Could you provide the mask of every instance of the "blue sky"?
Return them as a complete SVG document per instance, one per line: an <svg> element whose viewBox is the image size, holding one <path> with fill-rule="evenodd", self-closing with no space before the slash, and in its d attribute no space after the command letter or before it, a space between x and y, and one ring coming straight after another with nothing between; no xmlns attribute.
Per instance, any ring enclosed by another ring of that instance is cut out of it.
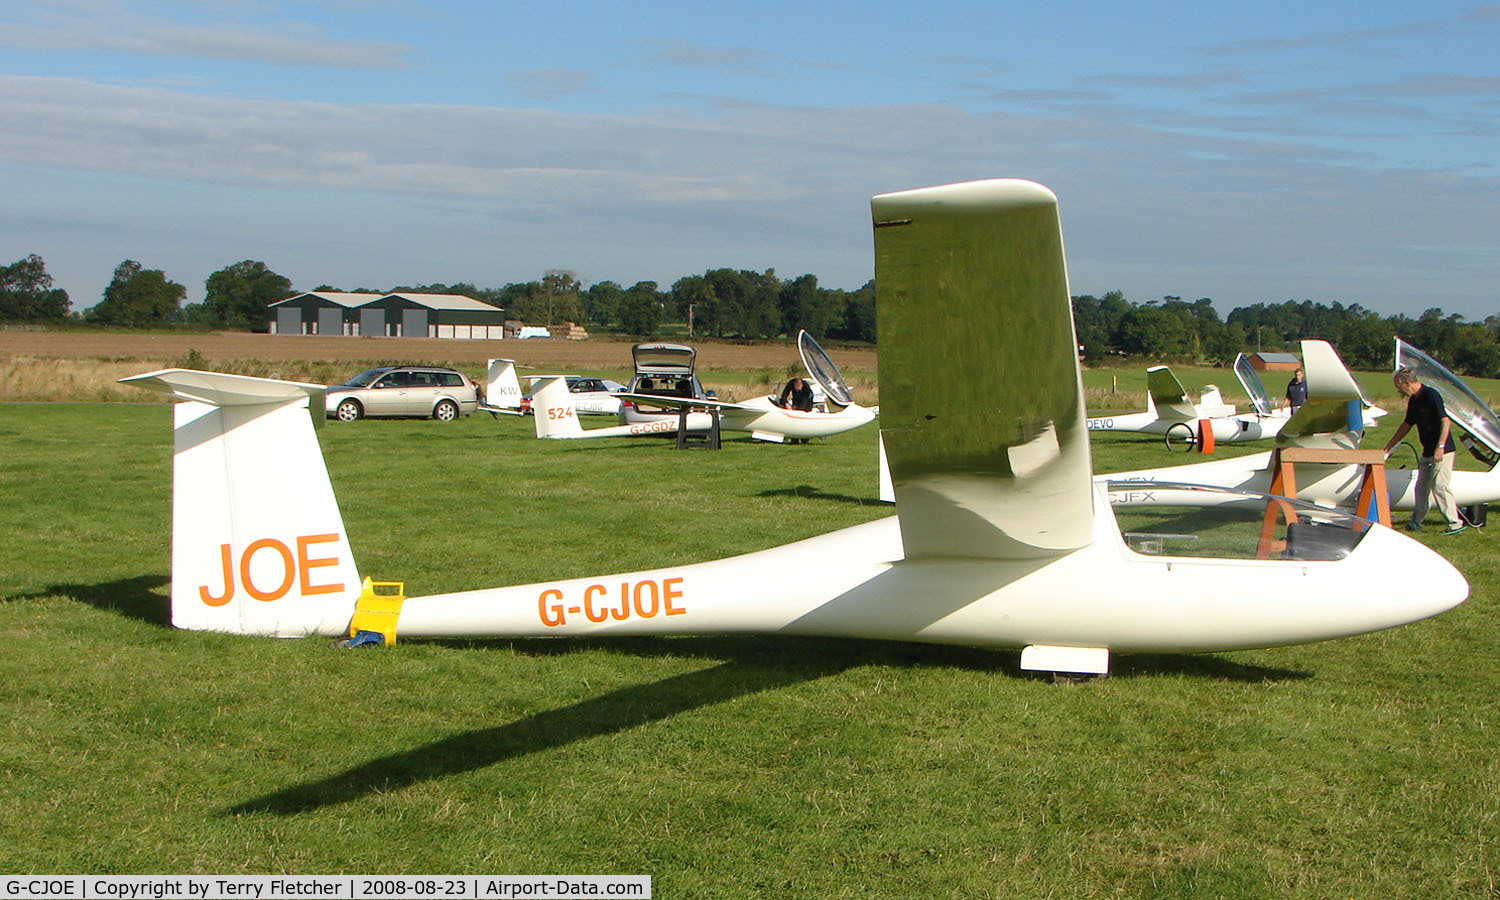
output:
<svg viewBox="0 0 1500 900"><path fill-rule="evenodd" d="M729 10L703 3L545 2L12 0L0 14L0 263L38 252L78 309L94 304L122 259L162 269L200 301L207 274L243 259L259 259L303 289L466 281L495 287L567 268L585 282L671 281L719 265L818 276L824 285L854 289L873 276L868 201L873 193L983 177L1030 177L1059 194L1074 294L1122 290L1130 300L1213 297L1217 309L1302 298L1416 315L1433 306L1477 320L1500 312L1500 56L1500 3L1186 3L798 3L766 0Z"/></svg>

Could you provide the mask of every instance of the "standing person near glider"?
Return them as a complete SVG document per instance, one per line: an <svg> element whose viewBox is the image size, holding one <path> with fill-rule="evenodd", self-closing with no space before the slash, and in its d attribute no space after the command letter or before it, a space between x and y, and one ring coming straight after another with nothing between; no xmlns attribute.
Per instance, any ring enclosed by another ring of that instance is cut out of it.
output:
<svg viewBox="0 0 1500 900"><path fill-rule="evenodd" d="M1420 531L1429 506L1429 501L1435 504L1447 522L1446 534L1456 534L1464 530L1465 525L1459 514L1450 485L1454 464L1456 447L1442 397L1433 388L1423 385L1411 368L1403 366L1392 375L1396 390L1409 399L1405 418L1385 447L1387 455L1413 426L1417 427L1421 450L1412 517L1406 527L1408 531Z"/></svg>

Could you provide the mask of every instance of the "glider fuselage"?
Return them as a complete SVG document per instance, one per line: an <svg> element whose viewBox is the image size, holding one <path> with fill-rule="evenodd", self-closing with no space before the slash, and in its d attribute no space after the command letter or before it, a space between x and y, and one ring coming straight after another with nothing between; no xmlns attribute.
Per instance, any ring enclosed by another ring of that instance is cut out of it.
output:
<svg viewBox="0 0 1500 900"><path fill-rule="evenodd" d="M1288 419L1284 416L1262 416L1252 413L1193 420L1163 418L1149 411L1114 415L1093 416L1086 419L1087 430L1165 435L1174 425L1186 426L1196 438L1203 421L1207 421L1212 429L1216 443L1263 440L1275 437Z"/></svg>
<svg viewBox="0 0 1500 900"><path fill-rule="evenodd" d="M1113 651L1209 651L1290 644L1355 634L1408 622L1446 610L1467 591L1461 576L1449 566L1436 569L1453 584L1430 582L1426 563L1435 553L1386 529L1373 528L1342 561L1218 559L1136 553L1127 546L1101 489L1094 542L1069 554L1032 560L903 558L898 521L893 517L733 558L612 575L409 598L401 609L399 632L404 637L564 636L770 632L1004 647L1039 645L1106 647ZM1351 569L1387 588L1379 597L1348 589Z"/></svg>
<svg viewBox="0 0 1500 900"><path fill-rule="evenodd" d="M1189 483L1258 492L1269 492L1272 479L1271 466L1272 452L1266 452L1199 463L1120 472L1097 476L1097 480ZM1351 506L1358 496L1363 471L1360 466L1311 463L1298 463L1295 469L1297 498L1325 506ZM1455 471L1450 485L1459 506L1500 501L1500 467L1489 471ZM1416 470L1388 468L1385 474L1391 509L1412 509L1415 501ZM1163 493L1162 498L1169 499L1170 495Z"/></svg>

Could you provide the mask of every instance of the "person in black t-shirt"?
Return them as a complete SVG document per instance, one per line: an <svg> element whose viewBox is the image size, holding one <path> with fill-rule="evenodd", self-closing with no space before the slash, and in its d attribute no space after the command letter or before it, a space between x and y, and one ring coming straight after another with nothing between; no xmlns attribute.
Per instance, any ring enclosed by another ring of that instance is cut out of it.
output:
<svg viewBox="0 0 1500 900"><path fill-rule="evenodd" d="M1454 464L1456 447L1442 398L1435 389L1422 384L1412 369L1403 366L1392 375L1396 389L1409 399L1405 418L1385 447L1387 455L1415 424L1421 448L1413 511L1407 530L1420 531L1431 501L1445 518L1448 526L1446 534L1457 534L1466 528L1459 514L1450 485Z"/></svg>
<svg viewBox="0 0 1500 900"><path fill-rule="evenodd" d="M1307 384L1304 377L1303 369L1297 368L1292 379L1288 384L1285 396L1288 405L1293 414L1307 402Z"/></svg>
<svg viewBox="0 0 1500 900"><path fill-rule="evenodd" d="M811 388L804 379L795 376L786 385L779 398L779 404L785 408L803 411L811 411L813 407L814 394Z"/></svg>
<svg viewBox="0 0 1500 900"><path fill-rule="evenodd" d="M814 392L806 380L800 377L794 377L788 382L783 390L777 404L787 409L809 412L813 410ZM787 442L795 444L808 444L808 438L790 438Z"/></svg>

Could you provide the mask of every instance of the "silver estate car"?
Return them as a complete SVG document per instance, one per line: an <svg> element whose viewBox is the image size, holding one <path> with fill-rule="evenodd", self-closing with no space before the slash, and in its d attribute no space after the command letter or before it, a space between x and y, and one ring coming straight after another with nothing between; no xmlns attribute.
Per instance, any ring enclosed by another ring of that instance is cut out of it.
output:
<svg viewBox="0 0 1500 900"><path fill-rule="evenodd" d="M342 385L329 387L326 397L326 415L348 422L365 417L431 417L445 422L474 413L477 407L477 388L467 377L451 369L425 366L396 366L375 368L358 374Z"/></svg>

